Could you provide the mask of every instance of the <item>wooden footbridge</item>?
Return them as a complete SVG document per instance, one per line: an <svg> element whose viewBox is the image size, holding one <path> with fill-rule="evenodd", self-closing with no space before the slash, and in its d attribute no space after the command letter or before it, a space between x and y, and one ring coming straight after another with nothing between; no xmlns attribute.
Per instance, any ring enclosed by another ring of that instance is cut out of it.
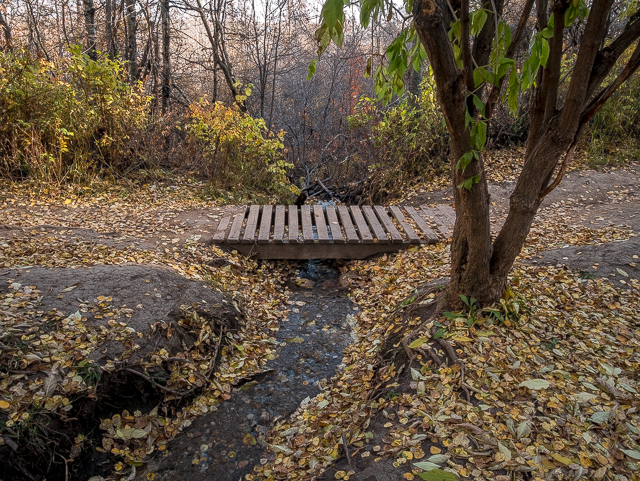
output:
<svg viewBox="0 0 640 481"><path fill-rule="evenodd" d="M455 212L449 205L443 205L414 207L410 206L356 206L288 205L252 205L239 208L239 212L222 218L213 236L213 242L223 248L236 250L242 254L262 259L363 259L379 253L395 252L413 245L437 243L450 237L455 223Z"/></svg>

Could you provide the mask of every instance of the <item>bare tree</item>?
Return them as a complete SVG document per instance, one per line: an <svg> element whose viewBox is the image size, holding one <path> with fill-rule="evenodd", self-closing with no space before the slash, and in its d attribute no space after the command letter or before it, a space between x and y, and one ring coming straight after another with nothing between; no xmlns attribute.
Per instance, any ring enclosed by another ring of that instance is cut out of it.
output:
<svg viewBox="0 0 640 481"><path fill-rule="evenodd" d="M206 32L215 64L215 68L219 68L222 72L226 83L230 92L239 108L243 112L247 111L244 99L234 75L232 65L228 51L225 28L225 23L227 4L226 0L209 0L206 9L203 5L202 0L196 0L195 5L189 0L184 0L185 5L192 11L198 15Z"/></svg>

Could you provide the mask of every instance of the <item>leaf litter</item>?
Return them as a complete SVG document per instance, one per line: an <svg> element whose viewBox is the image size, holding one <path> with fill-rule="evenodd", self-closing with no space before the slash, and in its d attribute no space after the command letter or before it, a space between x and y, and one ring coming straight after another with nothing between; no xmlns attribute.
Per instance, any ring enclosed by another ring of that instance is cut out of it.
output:
<svg viewBox="0 0 640 481"><path fill-rule="evenodd" d="M470 403L461 390L461 373L459 365L436 367L431 359L416 355L421 365L412 367L409 387L398 382L400 366L390 365L379 368L380 350L387 336L403 323L402 312L395 307L415 302L417 289L427 281L448 276L448 245L415 248L376 260L355 261L346 266L343 276L350 285L352 299L362 308L355 318L356 341L345 351L345 369L324 385L322 393L272 429L270 441L276 461L264 459L249 480L314 479L341 457L356 458L392 459L399 478L428 480L463 479L508 480L525 476L535 480L558 479L637 479L639 472L640 400L637 370L640 364L638 310L639 279L629 279L623 290L603 278L586 279L559 266L535 266L525 263L544 250L574 245L594 245L627 240L637 234L620 227L591 228L570 224L563 211L555 207L541 211L509 280L509 294L493 309L478 313L471 323L464 313L440 321L445 338L451 342L466 367L465 385L472 394ZM351 460L332 472L331 478L348 480L355 474ZM498 181L516 178L517 170L501 170L491 176ZM419 347L432 338L429 324L411 347ZM372 433L376 416L386 418L383 433ZM418 302L428 304L434 295Z"/></svg>
<svg viewBox="0 0 640 481"><path fill-rule="evenodd" d="M441 321L446 328L444 335L453 345L466 367L465 383L472 391L470 403L460 390L460 368L456 365L438 367L419 355L408 390L402 393L396 378L400 366L388 365L378 371L379 351L386 335L402 322L402 314L395 307L426 281L448 275L448 245L417 248L371 261L356 261L345 265L344 272L353 299L362 309L352 318L354 343L345 351L344 369L322 386L322 393L302 405L291 417L275 424L268 438L275 460L265 458L246 479L312 479L348 451L350 457L391 458L404 479L509 479L527 472L532 479L632 479L638 474L640 427L637 371L640 363L637 313L638 279L628 278L627 289L618 289L603 279L584 279L559 267L540 267L517 263L510 277L510 296L496 308L503 320L483 311L470 324L464 315ZM142 262L169 265L186 277L209 280L222 289L241 293L249 319L238 348L227 349L217 380L174 416L125 412L104 421L104 441L122 460L116 471L141 464L150 451L165 449L167 441L196 416L209 411L228 396L234 380L260 370L261 357L270 355L269 341L278 324L284 299L278 294L277 280L282 270L197 245L185 245L184 249L152 252L130 248L114 249L90 243L74 242L33 231L0 244L0 261L4 267L39 265L67 266ZM629 231L613 227L594 229L570 226L548 211L539 218L521 256L521 260L555 246L594 244L619 241L635 235ZM37 299L37 289L15 285L2 299L4 329L23 336ZM2 373L0 408L14 424L26 421L29 383ZM62 412L73 394L89 388L78 380L73 392L60 394L51 363L48 376L35 386ZM377 414L386 417L384 443L370 447L372 420ZM44 362L31 345L19 356L27 362ZM207 267L207 261L225 256L233 263L221 269ZM335 472L335 479L349 479L354 470ZM66 377L77 378L78 372L67 366ZM431 325L419 336L428 342ZM189 380L176 383L175 388L189 387ZM103 229L113 228L99 219ZM376 396L381 388L388 396ZM12 438L2 433L5 443Z"/></svg>
<svg viewBox="0 0 640 481"><path fill-rule="evenodd" d="M0 443L15 450L25 429L34 424L35 413L52 413L64 421L73 411L75 402L96 396L96 381L102 375L123 369L132 370L163 390L164 400L148 413L124 411L102 421L100 428L102 439L96 450L110 453L121 460L115 464L115 472L131 473L153 452L166 449L167 442L199 415L215 410L219 403L229 399L232 386L260 372L266 360L273 358L277 342L274 337L286 310L286 294L280 287L286 266L257 262L188 240L184 244L166 243L153 250L110 246L68 235L64 229L53 232L37 224L79 225L105 232L115 231L129 238L141 238L173 228L179 233L181 225L167 226L167 207L174 213L213 204L194 199L193 189L188 185L184 188L153 189L149 192L133 192L126 203L122 202L123 189L103 190L101 198L77 196L69 203L69 193L58 190L36 196L26 187L5 195L1 221L11 225L22 224L23 228L18 234L0 239L0 268L71 267L130 264L167 266L189 279L205 281L218 290L228 293L237 310L245 313L241 328L238 332L218 332L190 306L184 306L180 326L197 336L196 347L170 358L161 347L135 364L127 363L128 352L102 366L92 363L89 356L110 338L133 347L142 334L126 324L133 309L114 306L108 292L98 297L95 303L82 304L85 312L60 313L39 311L42 294L37 287L12 282L7 291L0 294L0 342L3 348L0 363ZM83 449L92 449L86 436L77 435L65 462L73 462ZM170 365L171 378L158 383L145 373L161 363ZM91 327L85 321L89 310L95 316L108 318L108 328ZM165 336L170 336L172 327L159 322L155 328ZM94 208L105 204L120 206L107 214ZM219 361L210 356L216 345L221 348ZM61 205L75 205L81 214ZM32 205L43 215L32 216ZM72 294L73 285L63 290ZM13 210L8 205L20 207Z"/></svg>

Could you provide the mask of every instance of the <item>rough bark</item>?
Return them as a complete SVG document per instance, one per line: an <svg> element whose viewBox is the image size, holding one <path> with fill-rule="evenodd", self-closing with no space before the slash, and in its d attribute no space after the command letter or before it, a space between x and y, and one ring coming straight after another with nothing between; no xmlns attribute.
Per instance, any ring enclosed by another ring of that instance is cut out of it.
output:
<svg viewBox="0 0 640 481"><path fill-rule="evenodd" d="M12 36L11 29L3 13L1 8L0 10L0 28L3 33L4 41L1 45L3 51L8 51L12 49Z"/></svg>
<svg viewBox="0 0 640 481"><path fill-rule="evenodd" d="M584 124L624 81L640 67L640 44L616 80L593 98L593 94L612 67L611 58L617 58L640 37L640 30L632 17L620 36L606 47L601 49L601 40L608 26L607 19L614 0L594 0L581 40L570 83L563 103L559 102L559 88L565 29L564 22L555 22L548 63L538 75L530 115L532 126L524 156L523 168L511 197L508 216L497 238L492 243L489 220L489 197L482 158L471 162L463 173L456 170L457 160L472 149L469 129L465 126L465 113L468 96L476 87L469 85L469 73L474 67L470 63L487 55L482 45L491 45L493 38L482 38L482 44L476 43L471 56L471 43L467 34L468 0L462 0L460 11L462 32L461 41L463 68L458 68L448 39L445 13L448 2L437 0L416 0L414 4L414 21L419 36L429 56L435 79L439 103L444 114L452 145L451 173L457 217L451 247L451 279L445 294L445 303L451 307L461 308L460 294L475 297L480 305L486 305L498 299L503 293L509 272L522 248L543 198L559 183L571 158ZM540 29L546 27L548 20L548 4L546 0L537 0L537 15ZM561 0L552 6L555 18L563 18L570 2ZM527 1L515 36L519 39L533 2ZM480 181L468 190L455 187L475 174ZM499 87L488 87L490 103L496 100Z"/></svg>
<svg viewBox="0 0 640 481"><path fill-rule="evenodd" d="M83 0L85 26L86 40L86 49L90 58L93 60L97 60L97 50L96 52L97 39L95 19L95 6L93 0Z"/></svg>
<svg viewBox="0 0 640 481"><path fill-rule="evenodd" d="M414 15L417 32L428 54L436 82L438 99L443 111L448 129L451 135L451 175L454 186L475 175L479 175L479 181L471 190L454 188L454 197L457 215L451 247L451 280L447 294L450 304L457 305L456 293L482 293L490 285L490 260L492 251L489 218L489 198L487 180L484 174L483 159L471 162L463 172L458 172L456 168L457 160L465 153L471 150L471 142L469 130L465 126L465 107L467 94L465 73L457 68L444 23L443 7L435 0L422 0L414 3ZM484 293L481 300L495 298L494 293Z"/></svg>
<svg viewBox="0 0 640 481"><path fill-rule="evenodd" d="M137 48L137 27L136 4L136 0L124 0L126 7L126 25L127 29L126 50L126 58L128 62L129 79L130 83L135 83L138 79Z"/></svg>

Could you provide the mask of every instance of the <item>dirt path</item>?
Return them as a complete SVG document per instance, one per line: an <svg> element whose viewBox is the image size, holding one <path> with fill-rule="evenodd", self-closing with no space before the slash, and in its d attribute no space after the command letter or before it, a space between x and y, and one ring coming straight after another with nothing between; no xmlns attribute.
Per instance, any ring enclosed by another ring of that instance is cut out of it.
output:
<svg viewBox="0 0 640 481"><path fill-rule="evenodd" d="M599 245L574 247L568 244L559 249L540 251L536 257L527 261L534 264L562 265L589 276L607 276L619 286L624 286L628 277L640 279L640 270L636 265L640 251L640 237L635 237L640 231L640 165L632 164L624 168L610 169L606 171L576 171L569 173L557 189L545 198L532 230L544 235L547 223L562 223L569 229L579 226L595 229L606 227L616 227L629 230L634 233L634 238ZM492 205L492 225L496 234L506 217L509 205L509 197L515 186L515 182L491 183L489 187ZM414 205L452 202L452 194L449 188L413 197L410 201Z"/></svg>

